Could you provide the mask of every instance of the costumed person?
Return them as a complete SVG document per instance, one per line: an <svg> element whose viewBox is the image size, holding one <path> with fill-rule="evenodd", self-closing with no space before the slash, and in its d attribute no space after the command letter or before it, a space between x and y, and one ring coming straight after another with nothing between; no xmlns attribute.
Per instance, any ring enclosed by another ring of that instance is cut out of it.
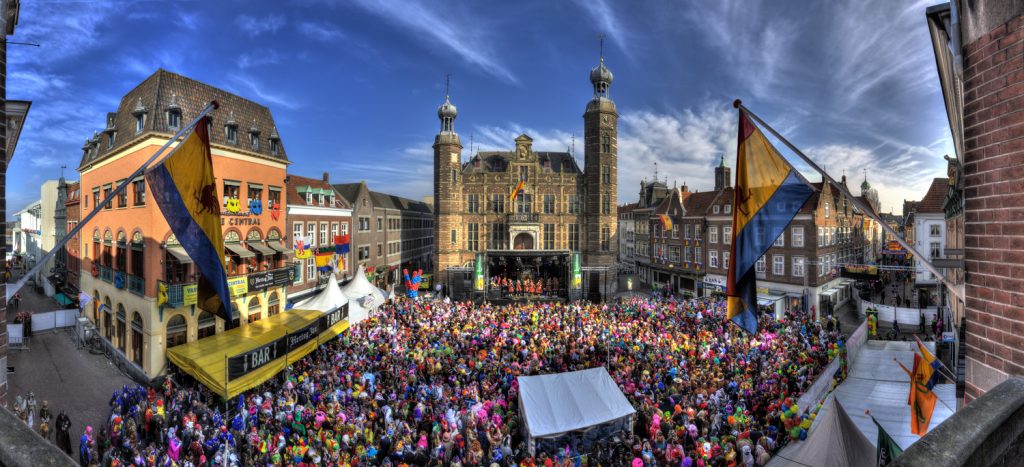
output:
<svg viewBox="0 0 1024 467"><path fill-rule="evenodd" d="M65 452L69 456L72 454L70 437L70 429L72 424L68 416L61 410L56 419L56 435L55 435L57 447Z"/></svg>
<svg viewBox="0 0 1024 467"><path fill-rule="evenodd" d="M91 465L93 459L91 450L92 446L92 427L88 425L80 438L79 451L79 455L80 465L83 467L87 467Z"/></svg>
<svg viewBox="0 0 1024 467"><path fill-rule="evenodd" d="M52 415L48 406L48 401L44 400L39 410L39 417L40 423L39 434L45 439L49 440L49 436L51 431L51 427Z"/></svg>

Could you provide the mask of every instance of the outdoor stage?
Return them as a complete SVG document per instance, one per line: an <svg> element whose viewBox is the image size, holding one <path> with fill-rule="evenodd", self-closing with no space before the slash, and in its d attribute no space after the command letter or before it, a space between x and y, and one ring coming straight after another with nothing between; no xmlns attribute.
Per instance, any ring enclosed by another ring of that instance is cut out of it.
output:
<svg viewBox="0 0 1024 467"><path fill-rule="evenodd" d="M569 288L572 272L572 255L570 251L528 250L493 250L483 253L483 280L487 299L506 301L537 301L564 300L569 298ZM528 284L534 284L533 290L529 290Z"/></svg>

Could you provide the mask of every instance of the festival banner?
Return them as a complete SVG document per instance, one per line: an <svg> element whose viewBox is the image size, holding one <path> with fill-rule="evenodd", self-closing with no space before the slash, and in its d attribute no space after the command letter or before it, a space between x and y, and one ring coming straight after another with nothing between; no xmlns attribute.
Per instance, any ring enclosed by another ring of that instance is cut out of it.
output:
<svg viewBox="0 0 1024 467"><path fill-rule="evenodd" d="M572 258L572 288L577 290L582 288L582 279L580 259L580 253L573 253Z"/></svg>
<svg viewBox="0 0 1024 467"><path fill-rule="evenodd" d="M478 253L475 258L474 275L474 291L484 291L485 282L484 275L484 254Z"/></svg>
<svg viewBox="0 0 1024 467"><path fill-rule="evenodd" d="M335 310L326 314L300 330L288 334L255 349L228 358L228 381L234 380L260 368L278 359L286 356L290 352L315 339L323 332L329 329L346 317L348 313L348 305L346 304Z"/></svg>
<svg viewBox="0 0 1024 467"><path fill-rule="evenodd" d="M248 282L246 276L236 276L238 277L229 278L227 281L228 287L230 291L232 297L235 297L245 295L248 291Z"/></svg>

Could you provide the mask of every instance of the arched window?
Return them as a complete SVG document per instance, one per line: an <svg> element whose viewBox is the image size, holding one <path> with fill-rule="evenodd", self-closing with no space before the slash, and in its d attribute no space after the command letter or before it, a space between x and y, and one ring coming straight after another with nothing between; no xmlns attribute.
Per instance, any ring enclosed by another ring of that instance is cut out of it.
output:
<svg viewBox="0 0 1024 467"><path fill-rule="evenodd" d="M280 312L279 296L277 292L272 292L269 297L268 302L267 311L268 317L274 316Z"/></svg>
<svg viewBox="0 0 1024 467"><path fill-rule="evenodd" d="M116 316L117 320L116 327L116 340L117 346L122 352L126 352L126 345L127 319L125 310L123 304L118 304Z"/></svg>
<svg viewBox="0 0 1024 467"><path fill-rule="evenodd" d="M133 313L131 324L131 355L132 361L141 367L143 364L142 359L143 337L143 322L140 314L137 311Z"/></svg>
<svg viewBox="0 0 1024 467"><path fill-rule="evenodd" d="M168 322L166 330L166 340L168 349L187 342L187 323L184 317L179 314L171 318Z"/></svg>
<svg viewBox="0 0 1024 467"><path fill-rule="evenodd" d="M198 338L201 339L214 335L215 331L216 320L214 315L204 310L200 314L198 320Z"/></svg>
<svg viewBox="0 0 1024 467"><path fill-rule="evenodd" d="M259 320L262 318L262 312L258 297L252 297L248 304L248 324Z"/></svg>
<svg viewBox="0 0 1024 467"><path fill-rule="evenodd" d="M118 233L117 240L115 262L115 270L123 272L127 270L127 249L126 234L122 231Z"/></svg>
<svg viewBox="0 0 1024 467"><path fill-rule="evenodd" d="M128 285L129 291L143 296L145 292L145 278L144 239L141 232L136 231L132 236L130 247L131 253L131 258Z"/></svg>
<svg viewBox="0 0 1024 467"><path fill-rule="evenodd" d="M104 300L103 318L104 322L104 334L113 344L114 338L113 310L111 306L110 298L106 297Z"/></svg>
<svg viewBox="0 0 1024 467"><path fill-rule="evenodd" d="M165 242L164 257L164 280L169 284L179 284L191 281L190 267L192 260L178 242L175 236L172 233Z"/></svg>

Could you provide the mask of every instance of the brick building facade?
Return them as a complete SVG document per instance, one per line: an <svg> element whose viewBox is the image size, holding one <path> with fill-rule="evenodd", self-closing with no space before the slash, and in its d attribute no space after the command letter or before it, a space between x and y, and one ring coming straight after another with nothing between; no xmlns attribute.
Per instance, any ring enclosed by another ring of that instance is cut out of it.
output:
<svg viewBox="0 0 1024 467"><path fill-rule="evenodd" d="M77 299L77 293L80 289L81 263L80 241L81 237L80 233L76 233L65 245L66 267L65 271L66 279L66 285L73 294L70 298ZM67 186L67 195L65 203L66 215L66 232L71 232L78 224L81 218L81 191L79 182L69 182Z"/></svg>
<svg viewBox="0 0 1024 467"><path fill-rule="evenodd" d="M351 244L353 271L360 265L364 266L368 278L376 285L383 288L403 282L401 269L423 269L425 275L432 269L434 238L434 218L432 209L426 203L370 190L365 181L357 183L337 184L333 186L351 206L352 234Z"/></svg>
<svg viewBox="0 0 1024 467"><path fill-rule="evenodd" d="M106 206L99 203L213 99L220 103L220 108L212 112L208 128L218 198L223 200L221 219L233 319L241 326L285 310L285 287L292 282L293 266L286 264L284 239L285 217L279 210L288 161L269 108L211 86L164 70L159 70L123 96L117 112L107 114L105 129L87 140L79 167L83 211L102 209L81 234L82 262L81 289L94 299L83 314L95 322L101 334L152 378L165 370L165 349L215 334L224 329L223 319L196 307L196 267L175 238L159 208L147 195L149 187L143 176L130 181L128 188ZM166 303L159 303L159 289L166 287Z"/></svg>
<svg viewBox="0 0 1024 467"><path fill-rule="evenodd" d="M1021 182L1024 177L1024 3L1017 0L995 0L988 2L955 2L958 29L932 28L933 34L945 33L952 48L953 65L947 69L940 66L940 78L945 96L962 96L962 108L947 105L955 142L962 142L965 293L966 399L973 400L1010 376L1024 376L1024 225L1019 214L1024 211L1024 195ZM962 76L961 89L948 89L946 83L957 83L957 76Z"/></svg>
<svg viewBox="0 0 1024 467"><path fill-rule="evenodd" d="M329 175L325 172L321 179L303 177L291 174L286 177L286 238L285 245L293 245L296 237L313 238L312 244L307 246L334 249L334 237L348 235L352 232L352 208L348 201L338 194L330 183ZM295 261L295 282L287 288L288 300L293 303L308 297L325 284L329 276L323 277L317 272L314 258ZM344 269L340 263L336 278L340 281L347 280L354 271L351 251L342 258ZM350 237L350 249L353 244Z"/></svg>
<svg viewBox="0 0 1024 467"><path fill-rule="evenodd" d="M608 93L613 76L602 60L591 72L589 77L595 91L584 112L584 168L580 169L572 153L534 151L531 137L522 134L515 139L513 151L480 152L472 155L468 163L463 164L461 141L453 126L458 112L447 97L437 111L442 127L434 142L434 194L437 247L436 269L442 276L449 267L460 267L471 263L477 253L498 250L542 250L581 252L583 266L609 268L602 281L584 280L606 294L615 287L615 270L618 247L617 208L617 110ZM524 187L513 203L511 193L520 182Z"/></svg>

